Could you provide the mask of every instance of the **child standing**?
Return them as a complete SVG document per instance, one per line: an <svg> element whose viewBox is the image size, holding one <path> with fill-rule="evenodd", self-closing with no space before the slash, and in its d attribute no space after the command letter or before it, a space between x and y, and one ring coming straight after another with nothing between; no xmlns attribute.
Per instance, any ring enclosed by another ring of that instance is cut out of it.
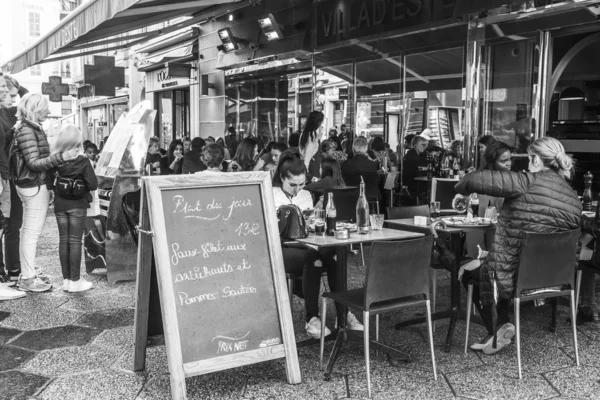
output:
<svg viewBox="0 0 600 400"><path fill-rule="evenodd" d="M46 177L48 189L54 191L54 210L57 221L59 233L59 255L63 277L63 290L70 292L79 292L91 289L93 285L80 277L80 273L82 253L82 237L84 232L87 210L92 199L90 192L97 189L98 184L92 164L84 154L81 131L75 125L65 125L60 131L53 144L53 153L74 149L80 150L80 154L73 160L57 168L50 170Z"/></svg>

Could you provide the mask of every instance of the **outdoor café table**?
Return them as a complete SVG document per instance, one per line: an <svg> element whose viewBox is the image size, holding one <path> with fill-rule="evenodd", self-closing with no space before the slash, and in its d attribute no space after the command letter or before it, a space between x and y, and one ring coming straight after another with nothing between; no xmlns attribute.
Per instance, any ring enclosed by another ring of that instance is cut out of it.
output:
<svg viewBox="0 0 600 400"><path fill-rule="evenodd" d="M369 243L375 241L380 241L403 240L423 237L424 233L383 228L382 230L370 232L362 235L352 231L349 239L340 240L330 236L316 236L313 232L308 238L302 239L297 239L297 242L313 246L319 248L332 247L336 247L337 259L337 279L338 291L343 292L347 290L347 251L348 245L354 244ZM338 312L338 330L334 346L326 367L324 375L326 380L330 380L330 375L340 350L344 343L348 340L363 344L363 339L362 335L354 331L350 331L346 330L347 307L340 306ZM410 360L409 355L371 339L371 346L374 348L404 360Z"/></svg>
<svg viewBox="0 0 600 400"><path fill-rule="evenodd" d="M450 298L450 306L448 310L432 313L432 320L436 320L450 318L450 322L445 345L450 346L452 342L453 335L457 320L461 315L460 303L461 285L458 279L458 273L459 269L457 265L456 267L451 269L450 286L451 293ZM386 226L407 231L426 233L430 232L430 224L426 225L416 225L413 218L401 219L385 220ZM495 227L483 226L466 226L461 228L453 227L447 227L447 231L451 232L464 232L470 230L482 230L495 229ZM396 325L396 329L425 322L425 316L411 320L401 322ZM464 248L461 240L458 244L454 245L452 250L455 255L458 262L460 263ZM476 322L477 318L473 320Z"/></svg>

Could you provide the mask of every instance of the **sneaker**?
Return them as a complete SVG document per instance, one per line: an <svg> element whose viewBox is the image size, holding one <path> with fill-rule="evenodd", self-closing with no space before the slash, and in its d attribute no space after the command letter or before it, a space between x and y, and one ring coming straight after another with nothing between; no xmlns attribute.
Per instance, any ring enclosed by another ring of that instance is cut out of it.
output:
<svg viewBox="0 0 600 400"><path fill-rule="evenodd" d="M9 279L14 282L16 282L18 281L20 276L20 272L19 270L15 271L8 270L7 274L8 274Z"/></svg>
<svg viewBox="0 0 600 400"><path fill-rule="evenodd" d="M70 281L69 283L68 292L73 293L86 291L92 288L93 286L92 282L87 281L82 278L78 279L80 280L74 281Z"/></svg>
<svg viewBox="0 0 600 400"><path fill-rule="evenodd" d="M493 336L492 335L488 335L479 342L471 345L470 348L471 349L475 351L482 351L485 346L486 348L486 346L490 340L493 340Z"/></svg>
<svg viewBox="0 0 600 400"><path fill-rule="evenodd" d="M12 300L20 298L27 296L24 292L18 291L9 287L5 284L0 284L0 300Z"/></svg>
<svg viewBox="0 0 600 400"><path fill-rule="evenodd" d="M39 279L45 283L51 285L51 281L49 276L46 274L42 272L40 272L36 275L38 279Z"/></svg>
<svg viewBox="0 0 600 400"><path fill-rule="evenodd" d="M0 272L0 285L2 284L8 286L8 287L12 287L15 286L16 282L11 280L9 276L6 274L2 272Z"/></svg>
<svg viewBox="0 0 600 400"><path fill-rule="evenodd" d="M347 324L346 326L348 330L357 331L364 331L364 327L359 321L353 313L349 312L348 311L347 318Z"/></svg>
<svg viewBox="0 0 600 400"><path fill-rule="evenodd" d="M497 332L497 347L493 347L493 338L487 342L485 346L482 350L484 354L489 355L495 354L507 345L511 343L511 339L515 334L515 326L509 323L506 323L499 328Z"/></svg>
<svg viewBox="0 0 600 400"><path fill-rule="evenodd" d="M47 291L51 289L51 285L44 282L37 277L26 279L20 279L17 284L18 289L22 291L41 292Z"/></svg>
<svg viewBox="0 0 600 400"><path fill-rule="evenodd" d="M321 335L321 321L319 317L313 317L306 325L306 331L309 336L314 339L320 339ZM325 335L323 336L327 336L331 334L331 332L326 326L325 329Z"/></svg>
<svg viewBox="0 0 600 400"><path fill-rule="evenodd" d="M69 290L69 286L71 281L67 279L63 279L63 285L62 289L63 291L67 291Z"/></svg>

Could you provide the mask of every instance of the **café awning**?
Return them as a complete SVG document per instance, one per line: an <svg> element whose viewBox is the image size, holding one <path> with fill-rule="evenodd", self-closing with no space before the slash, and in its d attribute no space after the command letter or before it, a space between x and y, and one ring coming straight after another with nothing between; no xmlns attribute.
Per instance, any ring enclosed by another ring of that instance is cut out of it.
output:
<svg viewBox="0 0 600 400"><path fill-rule="evenodd" d="M248 2L237 0L88 0L72 12L50 31L0 67L5 72L16 73L37 64L127 48L149 40L222 15L246 7ZM166 27L159 27L142 32L141 28L151 27L166 21L169 21L186 16L176 24Z"/></svg>
<svg viewBox="0 0 600 400"><path fill-rule="evenodd" d="M464 15L481 12L501 7L503 6L518 5L526 2L526 0L457 0L455 11L454 15L458 17Z"/></svg>

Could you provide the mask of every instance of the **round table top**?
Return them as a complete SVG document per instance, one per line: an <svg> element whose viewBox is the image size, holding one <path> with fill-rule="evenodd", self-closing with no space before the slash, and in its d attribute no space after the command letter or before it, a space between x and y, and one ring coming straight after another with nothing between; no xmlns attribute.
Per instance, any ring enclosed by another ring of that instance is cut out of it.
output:
<svg viewBox="0 0 600 400"><path fill-rule="evenodd" d="M434 179L440 181L453 181L457 182L460 180L456 178L441 178L435 177L431 179ZM428 181L428 178L424 176L419 176L421 177L415 177L414 179L417 181Z"/></svg>

